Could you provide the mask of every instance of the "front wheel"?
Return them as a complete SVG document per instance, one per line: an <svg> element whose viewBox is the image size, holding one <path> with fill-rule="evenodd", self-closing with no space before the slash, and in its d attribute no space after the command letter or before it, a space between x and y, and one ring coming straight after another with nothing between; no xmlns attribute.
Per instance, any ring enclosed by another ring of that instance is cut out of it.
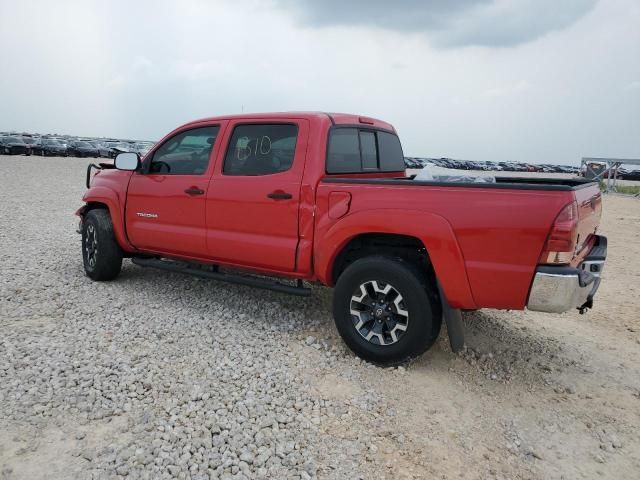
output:
<svg viewBox="0 0 640 480"><path fill-rule="evenodd" d="M341 274L335 287L333 303L334 318L338 332L352 351L365 360L387 366L395 365L421 354L432 346L439 333L442 319L442 312L435 289L424 272L401 259L375 256L363 258L355 261Z"/></svg>
<svg viewBox="0 0 640 480"><path fill-rule="evenodd" d="M87 276L96 281L106 281L111 280L117 277L121 270L123 253L116 241L110 216L107 210L97 209L88 212L84 218L82 232L82 248L84 269Z"/></svg>

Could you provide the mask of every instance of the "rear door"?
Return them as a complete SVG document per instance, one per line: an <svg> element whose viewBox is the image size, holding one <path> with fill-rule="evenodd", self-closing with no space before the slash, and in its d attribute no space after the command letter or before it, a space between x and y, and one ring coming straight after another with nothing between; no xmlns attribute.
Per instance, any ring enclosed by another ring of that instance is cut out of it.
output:
<svg viewBox="0 0 640 480"><path fill-rule="evenodd" d="M221 128L220 123L181 130L164 141L145 161L143 171L132 175L128 188L126 210L126 220L127 234L132 244L138 248L162 253L201 257L207 255L205 219L206 195L216 152L217 138Z"/></svg>
<svg viewBox="0 0 640 480"><path fill-rule="evenodd" d="M308 134L308 121L302 119L280 120L276 122L239 120L229 123L223 142L226 149L210 183L207 195L206 219L207 227L207 248L210 257L223 262L285 272L294 271L298 241L298 216L301 180L304 168Z"/></svg>

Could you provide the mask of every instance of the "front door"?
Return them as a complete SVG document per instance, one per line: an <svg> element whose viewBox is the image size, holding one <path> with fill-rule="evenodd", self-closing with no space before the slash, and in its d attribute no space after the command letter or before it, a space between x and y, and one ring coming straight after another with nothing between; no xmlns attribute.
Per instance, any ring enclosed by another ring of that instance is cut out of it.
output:
<svg viewBox="0 0 640 480"><path fill-rule="evenodd" d="M133 174L128 187L126 210L126 227L129 240L137 248L162 253L192 256L206 256L206 224L205 213L207 188L213 167L214 147L220 128L219 124L181 130L168 138L146 159L142 171Z"/></svg>
<svg viewBox="0 0 640 480"><path fill-rule="evenodd" d="M227 263L255 267L284 272L294 271L298 241L298 216L301 183L307 145L308 127L306 120L292 119L291 121L250 123L246 120L234 122L228 126L224 141L227 145L223 163L217 166L207 194L207 249L211 258Z"/></svg>

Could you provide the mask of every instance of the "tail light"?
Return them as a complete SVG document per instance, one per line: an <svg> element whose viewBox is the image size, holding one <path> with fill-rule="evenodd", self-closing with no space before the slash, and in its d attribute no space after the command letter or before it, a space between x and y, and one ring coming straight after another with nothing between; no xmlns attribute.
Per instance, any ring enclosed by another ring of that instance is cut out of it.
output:
<svg viewBox="0 0 640 480"><path fill-rule="evenodd" d="M568 264L574 256L578 234L578 211L576 202L574 201L563 208L556 218L549 234L543 251L539 259L539 263L546 264Z"/></svg>

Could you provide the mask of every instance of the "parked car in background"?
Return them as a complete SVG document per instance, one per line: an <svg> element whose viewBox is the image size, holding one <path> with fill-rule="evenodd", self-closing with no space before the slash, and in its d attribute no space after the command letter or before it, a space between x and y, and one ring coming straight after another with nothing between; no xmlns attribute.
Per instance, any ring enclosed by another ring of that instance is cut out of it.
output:
<svg viewBox="0 0 640 480"><path fill-rule="evenodd" d="M138 143L133 144L131 148L131 151L137 153L142 157L144 157L149 151L153 146L154 144L150 142L136 142Z"/></svg>
<svg viewBox="0 0 640 480"><path fill-rule="evenodd" d="M31 149L29 145L25 143L21 137L17 136L5 136L0 138L0 153L11 155L18 155L22 154L27 155L31 155Z"/></svg>
<svg viewBox="0 0 640 480"><path fill-rule="evenodd" d="M40 137L27 136L23 136L21 137L23 141L26 145L27 145L31 152L31 153L36 155L40 154L41 141Z"/></svg>
<svg viewBox="0 0 640 480"><path fill-rule="evenodd" d="M414 169L419 169L424 167L425 166L423 163L422 159L410 157L405 157L405 164L407 168Z"/></svg>
<svg viewBox="0 0 640 480"><path fill-rule="evenodd" d="M105 147L103 143L99 141L91 140L86 142L88 143L94 147L95 147L98 152L98 157L111 158L111 150Z"/></svg>
<svg viewBox="0 0 640 480"><path fill-rule="evenodd" d="M130 151L130 145L124 142L118 141L103 141L104 146L111 150L111 158L113 158L119 153L125 153Z"/></svg>
<svg viewBox="0 0 640 480"><path fill-rule="evenodd" d="M75 141L70 144L68 148L68 154L73 156L80 157L91 157L96 158L100 156L99 150L93 145L89 142L85 141Z"/></svg>
<svg viewBox="0 0 640 480"><path fill-rule="evenodd" d="M43 156L67 156L67 146L59 140L46 138L42 139L40 147L40 154Z"/></svg>
<svg viewBox="0 0 640 480"><path fill-rule="evenodd" d="M114 150L108 146L105 142L94 142L94 146L95 145L99 152L99 157L104 158L114 158L115 154Z"/></svg>
<svg viewBox="0 0 640 480"><path fill-rule="evenodd" d="M630 171L624 172L621 178L625 180L627 180L640 181L640 170L634 170Z"/></svg>

